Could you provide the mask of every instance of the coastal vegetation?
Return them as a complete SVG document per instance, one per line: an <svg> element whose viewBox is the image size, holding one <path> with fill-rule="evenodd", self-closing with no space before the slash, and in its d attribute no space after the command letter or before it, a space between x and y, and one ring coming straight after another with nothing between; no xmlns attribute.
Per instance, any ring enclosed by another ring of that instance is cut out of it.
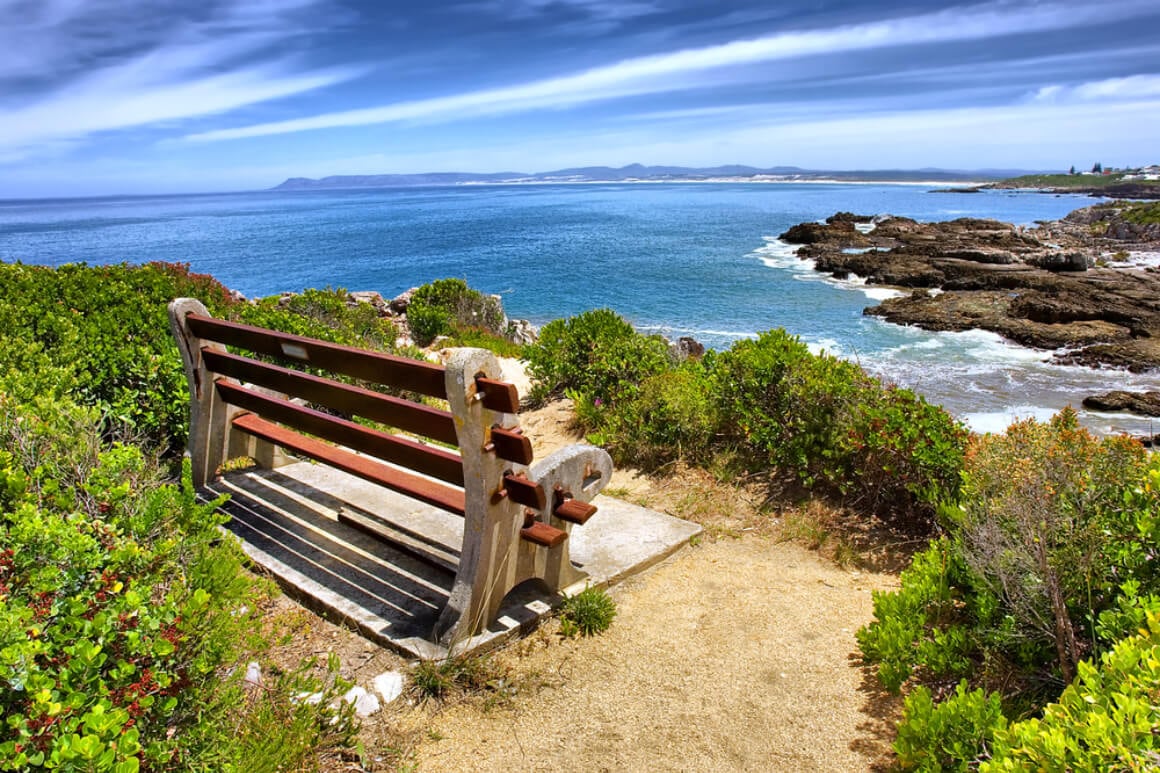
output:
<svg viewBox="0 0 1160 773"><path fill-rule="evenodd" d="M991 184L992 187L1003 188L1081 188L1104 187L1123 183L1124 173L1110 173L1106 174L1037 174L1025 175L1006 179L998 183Z"/></svg>
<svg viewBox="0 0 1160 773"><path fill-rule="evenodd" d="M1075 414L1067 409L1047 423L1025 421L1012 425L1005 435L973 437L964 464L962 497L940 511L941 536L915 558L898 591L875 594L875 621L857 634L862 651L889 689L908 693L896 747L903 769L969 769L989 759L988 770L1019 769L1030 760L1072 760L1075 769L1133 768L1154 748L1155 714L1141 707L1153 702L1160 680L1151 666L1125 680L1125 662L1156 656L1156 617L1160 612L1160 574L1156 567L1156 547L1160 532L1160 459L1146 454L1138 442L1122 437L1096 438L1077 425ZM1128 725L1108 722L1116 712Z"/></svg>
<svg viewBox="0 0 1160 773"><path fill-rule="evenodd" d="M670 357L662 338L640 334L613 312L604 308L547 324L527 353L530 372L543 389L572 397L580 424L619 461L655 470L676 460L715 468L732 476L766 476L772 488L795 487L831 496L910 532L929 533L938 503L956 496L966 430L947 413L910 391L881 383L854 364L826 354L813 355L802 341L780 329L734 344L730 349L683 361Z"/></svg>
<svg viewBox="0 0 1160 773"><path fill-rule="evenodd" d="M442 336L446 346L471 346L490 349L504 356L519 357L521 348L505 337L508 323L498 296L488 296L470 287L461 279L450 278L436 280L417 288L411 296L406 309L406 322L414 342L421 347L429 346Z"/></svg>
<svg viewBox="0 0 1160 773"><path fill-rule="evenodd" d="M176 296L196 296L217 313L342 342L376 338L392 346L395 334L361 309L338 308L338 291L310 291L290 302L239 303L216 281L179 265L39 267L0 263L0 715L0 769L173 770L298 769L350 746L355 728L349 706L335 699L346 689L333 662L324 667L306 662L291 670L268 669L260 688L244 680L248 662L264 663L271 643L260 612L273 589L244 570L242 554L234 541L222 539L215 503L200 503L176 462L187 435L188 391L166 317L166 302ZM293 697L314 692L322 699L306 703Z"/></svg>
<svg viewBox="0 0 1160 773"><path fill-rule="evenodd" d="M1160 462L1128 438L1094 438L1066 411L1047 423L1021 422L1002 435L972 436L942 409L775 329L699 358L678 358L661 337L643 335L611 310L599 309L545 325L538 343L521 349L538 384L536 398L570 395L579 424L621 461L658 472L677 462L706 469L719 481L766 481L770 501L793 507L810 495L840 503L852 517L931 540L903 573L899 590L874 594L875 620L856 635L863 655L887 688L907 696L895 746L902 769L1014 770L1066 761L1072 769L1146 766L1154 753L1160 652ZM320 338L395 352L397 322L336 288L243 302L214 280L177 265L48 268L0 263L0 708L0 769L79 768L95 770L301 768L353 745L355 729L335 663L271 672L259 690L246 685L246 663L264 662L270 643L259 618L270 588L247 573L235 542L221 538L214 504L198 502L177 461L186 441L187 388L164 308L173 296L196 296L216 315ZM414 292L410 303L428 334L498 339L503 313L460 280L443 280ZM435 697L497 680L485 662L425 666L412 676L420 694ZM617 612L606 595L594 592L571 600L566 631L598 632ZM293 700L316 692L320 701Z"/></svg>

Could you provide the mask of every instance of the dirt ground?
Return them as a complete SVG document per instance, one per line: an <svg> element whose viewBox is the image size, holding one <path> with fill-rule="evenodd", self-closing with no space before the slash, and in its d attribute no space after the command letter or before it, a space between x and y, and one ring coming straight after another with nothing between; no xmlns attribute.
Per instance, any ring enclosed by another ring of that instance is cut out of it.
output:
<svg viewBox="0 0 1160 773"><path fill-rule="evenodd" d="M854 632L871 619L871 591L898 586L894 572L842 567L803 545L798 525L795 542L784 541L793 516L759 515L753 497L730 486L719 486L695 471L680 471L659 481L621 470L609 485L616 495L703 522L706 538L656 567L611 589L619 611L610 630L588 639L563 639L555 621L488 657L494 681L485 693L441 702L421 699L413 691L362 723L362 762L334 760L325 767L332 770L504 771L867 771L886 767L900 702L883 692L858 660ZM345 677L364 685L385 669L409 670L412 665L282 599L278 611L291 631L282 656L339 654ZM573 439L568 404L556 403L523 418L538 455Z"/></svg>
<svg viewBox="0 0 1160 773"><path fill-rule="evenodd" d="M486 712L467 702L433 716L432 732L416 750L415 759L422 771L506 770L551 771L847 771L868 770L887 757L894 706L875 691L855 659L854 631L870 617L870 590L893 585L893 578L841 570L795 544L772 544L765 538L726 539L688 549L668 563L613 590L619 613L611 629L597 638L557 642L542 636L503 656L513 670L541 675L540 689Z"/></svg>

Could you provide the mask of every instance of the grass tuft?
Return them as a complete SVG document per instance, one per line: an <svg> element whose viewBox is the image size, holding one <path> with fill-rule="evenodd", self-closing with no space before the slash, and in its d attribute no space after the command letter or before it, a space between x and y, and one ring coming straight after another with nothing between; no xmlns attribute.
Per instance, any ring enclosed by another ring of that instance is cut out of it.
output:
<svg viewBox="0 0 1160 773"><path fill-rule="evenodd" d="M595 587L589 587L579 593L566 599L562 605L561 632L566 636L571 637L579 635L590 636L603 632L609 628L617 612L615 603L605 590Z"/></svg>

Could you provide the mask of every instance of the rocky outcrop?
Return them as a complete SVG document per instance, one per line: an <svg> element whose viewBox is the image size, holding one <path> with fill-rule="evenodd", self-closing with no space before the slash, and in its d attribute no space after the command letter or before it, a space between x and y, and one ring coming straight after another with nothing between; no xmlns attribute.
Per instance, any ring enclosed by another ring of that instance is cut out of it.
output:
<svg viewBox="0 0 1160 773"><path fill-rule="evenodd" d="M1086 397L1083 401L1083 407L1093 410L1112 412L1126 411L1145 416L1160 417L1160 391L1138 392L1130 392L1117 390L1102 395Z"/></svg>
<svg viewBox="0 0 1160 773"><path fill-rule="evenodd" d="M674 341L669 341L669 354L676 361L681 362L691 359L699 359L704 356L705 350L704 345L693 338L688 336L683 336Z"/></svg>
<svg viewBox="0 0 1160 773"><path fill-rule="evenodd" d="M941 223L920 223L904 217L881 216L876 218L839 213L825 223L802 223L780 235L784 241L802 245L797 254L814 261L816 269L843 279L856 274L871 283L913 290L909 295L884 301L864 312L900 324L910 324L932 330L987 329L1023 345L1052 350L1060 362L1097 366L1107 365L1141 371L1160 367L1160 270L1101 267L1107 255L1127 249L1160 250L1160 224L1132 222L1123 215L1129 204L1111 203L1075 211L1062 220L1028 229L997 221L965 218ZM874 222L873 230L856 228L856 224Z"/></svg>

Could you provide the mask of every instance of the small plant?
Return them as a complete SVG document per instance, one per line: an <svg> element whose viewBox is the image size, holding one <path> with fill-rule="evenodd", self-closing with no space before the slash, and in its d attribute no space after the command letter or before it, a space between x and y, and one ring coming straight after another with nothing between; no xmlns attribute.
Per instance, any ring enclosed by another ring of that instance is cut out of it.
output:
<svg viewBox="0 0 1160 773"><path fill-rule="evenodd" d="M581 636L591 636L603 632L609 628L616 614L616 604L606 591L597 587L589 587L579 593L566 599L561 608L561 633L568 637Z"/></svg>
<svg viewBox="0 0 1160 773"><path fill-rule="evenodd" d="M468 694L502 689L506 683L504 676L496 665L491 659L484 657L458 656L439 661L422 661L416 666L411 675L412 683L421 698L441 700L455 694Z"/></svg>

